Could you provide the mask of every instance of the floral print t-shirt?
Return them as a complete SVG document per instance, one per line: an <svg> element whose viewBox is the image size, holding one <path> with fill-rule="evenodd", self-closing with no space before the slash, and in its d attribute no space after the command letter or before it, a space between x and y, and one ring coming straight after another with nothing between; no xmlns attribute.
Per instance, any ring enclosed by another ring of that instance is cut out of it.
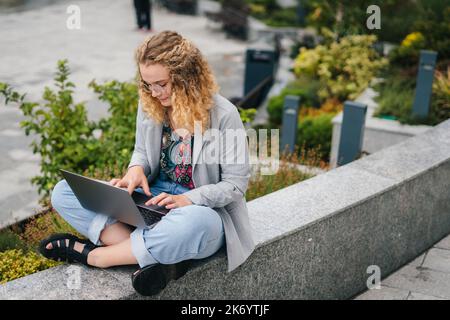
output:
<svg viewBox="0 0 450 320"><path fill-rule="evenodd" d="M191 156L193 148L193 136L189 135L183 138L174 131L171 128L165 121L163 125L161 148L160 165L160 170L163 178L172 180L172 181L190 189L194 188L192 177L192 167Z"/></svg>

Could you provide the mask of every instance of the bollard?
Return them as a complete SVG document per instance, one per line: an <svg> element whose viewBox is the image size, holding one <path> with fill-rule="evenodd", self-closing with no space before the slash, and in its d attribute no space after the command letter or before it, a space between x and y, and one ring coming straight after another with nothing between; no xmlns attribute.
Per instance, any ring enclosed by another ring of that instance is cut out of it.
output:
<svg viewBox="0 0 450 320"><path fill-rule="evenodd" d="M360 155L362 148L364 132L365 118L367 109L366 105L357 102L347 101L344 104L343 118L341 128L340 138L338 151L337 166L343 165L353 161Z"/></svg>
<svg viewBox="0 0 450 320"><path fill-rule="evenodd" d="M262 82L270 76L272 79L268 85L266 85L256 104L258 106L268 93L273 82L275 75L277 59L277 54L275 48L265 43L258 43L257 46L247 49L246 54L244 81L244 96L245 96Z"/></svg>
<svg viewBox="0 0 450 320"><path fill-rule="evenodd" d="M298 0L297 5L296 11L297 15L297 22L299 26L305 26L305 20L306 12L305 14L304 4L302 0Z"/></svg>
<svg viewBox="0 0 450 320"><path fill-rule="evenodd" d="M412 117L427 118L429 111L429 107L431 98L435 64L436 64L437 54L436 52L425 50L420 50L420 59L414 100L412 110Z"/></svg>
<svg viewBox="0 0 450 320"><path fill-rule="evenodd" d="M295 96L289 95L285 97L283 110L282 129L282 135L280 149L280 153L286 152L293 153L295 149L297 135L298 117L300 101L300 96Z"/></svg>

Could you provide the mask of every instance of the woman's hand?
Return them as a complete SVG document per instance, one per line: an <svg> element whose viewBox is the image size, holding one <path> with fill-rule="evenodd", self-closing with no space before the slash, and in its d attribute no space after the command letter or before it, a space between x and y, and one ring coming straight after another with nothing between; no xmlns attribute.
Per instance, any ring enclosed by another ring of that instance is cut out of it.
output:
<svg viewBox="0 0 450 320"><path fill-rule="evenodd" d="M147 178L144 173L144 169L140 166L134 166L129 168L125 176L121 179L112 179L109 183L114 186L119 187L126 187L130 195L131 195L138 186L142 187L144 192L147 196L151 196L151 193L149 187Z"/></svg>
<svg viewBox="0 0 450 320"><path fill-rule="evenodd" d="M193 204L192 203L187 196L183 195L174 195L168 194L163 192L157 196L156 196L145 203L147 205L152 205L165 206L166 209L172 209L181 207L189 205Z"/></svg>

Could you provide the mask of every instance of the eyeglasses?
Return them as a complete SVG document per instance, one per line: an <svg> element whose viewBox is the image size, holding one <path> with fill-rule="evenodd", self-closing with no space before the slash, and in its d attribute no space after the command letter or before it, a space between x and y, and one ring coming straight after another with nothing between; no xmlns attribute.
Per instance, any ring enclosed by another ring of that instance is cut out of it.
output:
<svg viewBox="0 0 450 320"><path fill-rule="evenodd" d="M158 94L161 93L163 93L166 88L166 87L169 82L167 81L164 85L154 84L150 84L145 81L141 79L141 84L144 90L150 93L154 92Z"/></svg>

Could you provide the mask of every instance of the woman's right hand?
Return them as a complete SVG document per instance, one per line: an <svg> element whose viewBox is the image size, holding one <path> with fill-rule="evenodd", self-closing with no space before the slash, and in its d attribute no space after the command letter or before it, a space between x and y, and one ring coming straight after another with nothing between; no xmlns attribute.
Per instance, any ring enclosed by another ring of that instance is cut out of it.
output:
<svg viewBox="0 0 450 320"><path fill-rule="evenodd" d="M130 167L127 172L125 176L121 179L113 178L109 183L114 186L122 188L126 187L130 195L132 194L136 187L141 187L146 195L151 196L151 194L148 183L147 177L145 175L144 170L141 166L137 165L136 166Z"/></svg>

